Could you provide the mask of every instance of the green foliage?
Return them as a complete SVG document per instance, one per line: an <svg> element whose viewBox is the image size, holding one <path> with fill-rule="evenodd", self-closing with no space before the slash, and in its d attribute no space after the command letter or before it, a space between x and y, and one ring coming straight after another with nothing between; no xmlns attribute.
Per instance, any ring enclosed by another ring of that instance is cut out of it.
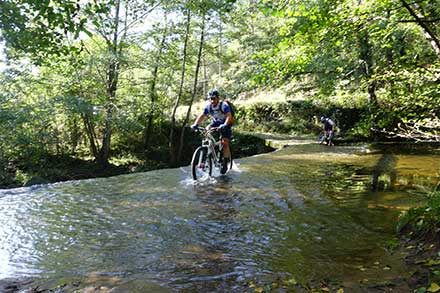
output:
<svg viewBox="0 0 440 293"><path fill-rule="evenodd" d="M400 243L400 240L397 238L393 238L388 241L387 242L386 247L388 251L392 253L396 251L399 247Z"/></svg>
<svg viewBox="0 0 440 293"><path fill-rule="evenodd" d="M376 114L378 126L382 128L392 129L396 129L400 123L406 123L416 120L421 120L428 118L439 117L438 105L440 102L440 86L434 73L440 65L438 64L428 68L401 69L397 71L391 71L381 75L379 81L383 84L383 88L379 93L378 107Z"/></svg>
<svg viewBox="0 0 440 293"><path fill-rule="evenodd" d="M26 156L30 162L39 161L40 156L48 150L52 145L56 145L58 138L56 134L56 126L52 124L51 117L56 113L55 106L46 98L44 89L37 87L32 76L27 71L21 72L17 72L11 71L2 76L2 81L0 84L2 94L0 96L1 104L0 117L3 126L0 130L0 133L4 139L0 143L5 155L13 161ZM20 75L16 79L14 75Z"/></svg>
<svg viewBox="0 0 440 293"><path fill-rule="evenodd" d="M414 236L438 235L440 224L440 191L438 190L439 184L436 191L433 192L428 195L428 199L425 206L420 207L411 209L405 213L401 216L398 223L397 230L400 232L406 229L407 232L411 231L414 232Z"/></svg>
<svg viewBox="0 0 440 293"><path fill-rule="evenodd" d="M288 83L304 83L304 86L319 93L318 98L322 96L330 97L339 92L350 92L357 97L368 92L370 115L365 115L364 123L359 123L353 132L370 137L370 131L378 128L387 131L395 131L398 125L412 121L418 117L422 120L433 115L437 111L434 105L438 104L438 57L424 36L426 29L415 22L414 16L397 1L363 2L339 1L330 3L325 1L313 1L305 3L290 1L288 5L280 4L264 1L259 8L265 15L277 18L278 34L270 39L275 42L272 46L263 47L253 53L253 59L258 66L250 77L254 84L260 86L277 86ZM418 7L411 7L429 19L435 19L440 15L439 10L423 0ZM426 25L438 40L439 34L438 28L430 23Z"/></svg>
<svg viewBox="0 0 440 293"><path fill-rule="evenodd" d="M17 185L18 183L15 177L15 171L13 165L9 160L9 159L4 157L1 151L0 154L0 180L1 186L6 187L13 187Z"/></svg>
<svg viewBox="0 0 440 293"><path fill-rule="evenodd" d="M287 93L285 102L266 101L237 109L237 126L243 129L291 133L317 133L321 127L315 119L324 113L335 118L340 134L370 138L377 132L413 135L410 130L420 130L429 137L438 137L439 130L436 123L440 120L439 56L425 36L428 28L434 41L440 32L435 20L440 16L440 9L427 0L422 0L406 9L401 0L352 2L343 0L330 1L191 1L187 2L171 1L162 2L134 0L120 1L64 1L4 0L1 6L0 30L7 49L8 62L15 67L2 73L0 80L0 143L4 178L17 171L26 173L26 165L36 165L50 155L68 155L79 158L98 158L106 135L111 134L109 151L118 159L125 156L134 160L148 160L152 154L165 163L169 142L167 135L169 118L182 82L183 93L179 105L186 109L191 104L197 53L203 19L206 15L206 31L202 53L203 64L196 88L196 100L210 87L222 88L233 101L244 92L251 94L263 88L267 91L288 84L293 90ZM186 65L182 73L182 48L185 31L186 12L191 12ZM425 28L415 21L411 8L427 20ZM149 18L150 9L155 9L158 17ZM116 15L118 6L124 13Z"/></svg>
<svg viewBox="0 0 440 293"><path fill-rule="evenodd" d="M5 0L2 1L0 14L2 15L0 22L0 28L9 48L14 48L16 53L22 53L26 54L34 60L40 62L52 54L57 55L64 55L78 50L78 47L70 46L66 41L67 36L70 35L74 38L78 38L81 32L87 32L86 27L91 15L102 13L110 8L104 4L94 4L87 3L82 6L73 1L55 0L50 1L46 0L42 1L38 0L21 0L17 1ZM15 52L10 49L9 54Z"/></svg>
<svg viewBox="0 0 440 293"><path fill-rule="evenodd" d="M343 103L337 104L328 102L326 103L318 103L313 100L299 100L277 103L263 102L255 103L245 106L239 107L237 111L240 123L238 125L239 128L247 131L253 131L272 132L290 134L312 134L316 135L320 133L323 128L317 118L323 115L331 117L335 120L339 134L350 136L352 138L367 137L369 132L362 132L364 128L363 116L366 109L354 107L351 105Z"/></svg>

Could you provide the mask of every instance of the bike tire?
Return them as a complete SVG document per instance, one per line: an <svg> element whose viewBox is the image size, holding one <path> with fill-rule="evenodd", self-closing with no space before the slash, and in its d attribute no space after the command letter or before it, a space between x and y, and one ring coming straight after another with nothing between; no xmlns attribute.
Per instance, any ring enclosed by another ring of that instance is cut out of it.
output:
<svg viewBox="0 0 440 293"><path fill-rule="evenodd" d="M233 153L231 145L230 148L230 163L229 170L231 170L233 166Z"/></svg>
<svg viewBox="0 0 440 293"><path fill-rule="evenodd" d="M224 161L223 163L224 158L222 154L221 156L222 165L220 169L220 174L224 175L225 174L232 169L233 163L233 155L231 147L230 148L230 156L228 164L230 165L224 170L223 167Z"/></svg>
<svg viewBox="0 0 440 293"><path fill-rule="evenodd" d="M204 146L201 146L196 149L193 155L191 163L191 167L193 179L195 180L199 179L204 176L207 175L211 176L212 172L212 159L210 155L208 155L208 148Z"/></svg>

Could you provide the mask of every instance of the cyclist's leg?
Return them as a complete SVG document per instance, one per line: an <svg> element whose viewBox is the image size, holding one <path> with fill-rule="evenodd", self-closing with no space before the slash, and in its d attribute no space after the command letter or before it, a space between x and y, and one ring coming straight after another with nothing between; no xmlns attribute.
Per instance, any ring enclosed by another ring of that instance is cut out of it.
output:
<svg viewBox="0 0 440 293"><path fill-rule="evenodd" d="M231 156L230 153L230 145L229 147L230 142L229 139L225 138L222 138L223 152L223 154L224 158L228 159L228 162L230 157Z"/></svg>
<svg viewBox="0 0 440 293"><path fill-rule="evenodd" d="M221 174L225 174L228 170L229 162L231 162L231 161L230 140L232 136L232 131L230 126L227 126L221 130L221 137L223 157L221 170L220 172Z"/></svg>
<svg viewBox="0 0 440 293"><path fill-rule="evenodd" d="M330 129L326 127L325 130L325 141L326 145L329 145L330 141L331 129Z"/></svg>
<svg viewBox="0 0 440 293"><path fill-rule="evenodd" d="M334 136L334 132L335 131L331 130L329 132L329 145L333 145L334 144L333 142Z"/></svg>
<svg viewBox="0 0 440 293"><path fill-rule="evenodd" d="M324 143L326 138L325 131L322 131L319 136L319 144L323 144Z"/></svg>
<svg viewBox="0 0 440 293"><path fill-rule="evenodd" d="M232 131L231 126L227 126L221 130L221 140L223 147L223 154L225 158L229 161L231 156L230 147L230 142L232 135Z"/></svg>

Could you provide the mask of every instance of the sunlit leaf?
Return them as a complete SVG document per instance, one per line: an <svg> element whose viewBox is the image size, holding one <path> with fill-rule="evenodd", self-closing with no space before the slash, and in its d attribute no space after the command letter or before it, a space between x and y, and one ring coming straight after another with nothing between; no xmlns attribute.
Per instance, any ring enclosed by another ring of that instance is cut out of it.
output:
<svg viewBox="0 0 440 293"><path fill-rule="evenodd" d="M440 264L440 260L436 260L429 258L431 259L429 259L426 261L424 263L425 266L435 266Z"/></svg>
<svg viewBox="0 0 440 293"><path fill-rule="evenodd" d="M292 278L286 281L285 282L286 285L290 286L297 285L297 282L295 278Z"/></svg>
<svg viewBox="0 0 440 293"><path fill-rule="evenodd" d="M436 292L440 291L440 286L436 283L431 283L430 287L426 290L428 290L428 292Z"/></svg>

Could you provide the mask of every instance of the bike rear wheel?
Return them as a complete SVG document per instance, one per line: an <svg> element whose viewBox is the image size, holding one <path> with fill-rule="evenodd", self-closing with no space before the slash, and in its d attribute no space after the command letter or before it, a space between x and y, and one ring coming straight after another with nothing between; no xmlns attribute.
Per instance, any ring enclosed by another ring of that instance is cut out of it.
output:
<svg viewBox="0 0 440 293"><path fill-rule="evenodd" d="M210 155L208 155L208 148L204 146L202 146L197 148L193 155L191 165L193 179L196 180L201 178L207 175L211 177L212 171L212 159Z"/></svg>
<svg viewBox="0 0 440 293"><path fill-rule="evenodd" d="M221 154L222 159L222 163L221 165L220 172L222 175L225 174L232 169L233 163L233 156L232 149L230 146L230 156L229 161L226 162L224 157ZM224 165L227 164L227 166Z"/></svg>
<svg viewBox="0 0 440 293"><path fill-rule="evenodd" d="M230 147L230 159L229 166L229 170L231 170L233 166L233 153L231 145Z"/></svg>

